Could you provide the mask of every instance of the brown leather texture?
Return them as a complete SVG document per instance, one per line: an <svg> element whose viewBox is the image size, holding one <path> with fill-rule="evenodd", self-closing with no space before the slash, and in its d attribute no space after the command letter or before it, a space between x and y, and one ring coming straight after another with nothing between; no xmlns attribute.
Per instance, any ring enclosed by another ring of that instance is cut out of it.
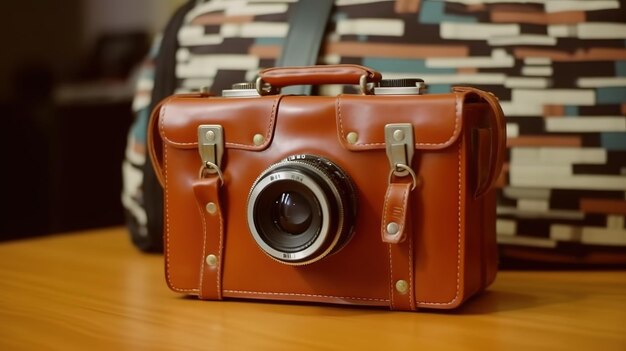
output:
<svg viewBox="0 0 626 351"><path fill-rule="evenodd" d="M505 137L503 116L495 98L479 90L462 88L448 94L394 96L342 95L334 97L281 95L243 98L206 97L189 95L170 97L154 110L149 133L151 158L164 187L166 280L172 290L211 299L236 298L301 301L384 306L400 310L427 308L451 309L458 306L493 282L497 268L495 229L495 194L493 186L502 166ZM266 255L255 242L248 227L246 213L248 195L257 177L272 164L296 154L313 154L332 160L350 176L357 192L357 217L352 238L341 250L316 262L301 266L285 265ZM390 167L385 151L385 124L409 123L413 126L415 155L411 166L417 177L417 187L411 191L400 183L388 192ZM199 189L207 184L199 183L198 172L202 164L198 151L197 129L200 124L217 124L223 127L226 149L221 167L225 180L216 193L198 194ZM397 218L393 211L385 214L386 197L392 197L388 201L404 209L402 240L384 240L384 217ZM201 203L218 196L219 217L208 217ZM216 255L218 266L211 272L207 266L207 254ZM254 143L255 135L263 136L262 143Z"/></svg>
<svg viewBox="0 0 626 351"><path fill-rule="evenodd" d="M274 67L261 70L259 74L263 81L268 83L275 87L283 87L291 85L309 85L332 84L359 84L360 78L365 75L367 82L378 82L381 78L381 74L378 72L366 67L358 65L341 64L339 65L325 65L297 67Z"/></svg>
<svg viewBox="0 0 626 351"><path fill-rule="evenodd" d="M205 299L221 299L222 295L221 282L221 275L224 241L224 224L221 207L219 192L221 186L219 178L215 177L197 179L192 185L197 202L198 209L202 223L203 236L202 245L204 250L201 257L202 261L198 263L200 270L200 274L199 297Z"/></svg>

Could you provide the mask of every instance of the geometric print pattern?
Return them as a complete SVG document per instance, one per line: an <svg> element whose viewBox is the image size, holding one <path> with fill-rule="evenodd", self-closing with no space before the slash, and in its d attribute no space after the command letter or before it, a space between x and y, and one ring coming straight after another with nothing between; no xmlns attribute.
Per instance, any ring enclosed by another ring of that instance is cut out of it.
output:
<svg viewBox="0 0 626 351"><path fill-rule="evenodd" d="M353 63L375 68L387 78L416 77L424 79L430 93L449 92L453 85L468 85L492 92L499 98L507 119L508 155L500 180L497 227L499 244L505 257L560 263L626 263L626 1L610 0L583 1L579 0L420 0L336 0L318 62L322 64ZM253 80L259 69L274 66L287 34L289 12L295 1L214 0L201 3L189 12L178 34L180 48L176 54L179 92L208 87L217 93L234 83ZM126 168L137 170L145 150L145 130L153 67L148 61L139 81L134 107L138 114L136 126L129 137ZM134 202L136 212L141 210L140 188L136 181L124 190L127 202ZM327 86L320 89L321 94L337 94L350 87Z"/></svg>

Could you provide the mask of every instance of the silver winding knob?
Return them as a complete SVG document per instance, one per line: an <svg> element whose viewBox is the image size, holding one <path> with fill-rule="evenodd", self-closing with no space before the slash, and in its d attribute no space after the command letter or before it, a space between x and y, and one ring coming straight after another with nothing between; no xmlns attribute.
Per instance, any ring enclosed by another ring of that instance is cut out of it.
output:
<svg viewBox="0 0 626 351"><path fill-rule="evenodd" d="M423 94L426 87L423 79L415 78L403 78L399 79L382 79L374 89L374 95L418 95Z"/></svg>

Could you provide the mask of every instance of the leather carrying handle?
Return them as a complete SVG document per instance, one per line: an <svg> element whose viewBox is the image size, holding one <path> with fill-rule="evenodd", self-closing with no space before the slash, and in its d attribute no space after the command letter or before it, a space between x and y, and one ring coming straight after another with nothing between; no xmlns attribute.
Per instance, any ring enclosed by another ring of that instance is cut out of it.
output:
<svg viewBox="0 0 626 351"><path fill-rule="evenodd" d="M270 84L274 88L280 88L295 85L311 85L334 84L364 84L363 80L367 83L374 83L382 80L382 75L378 72L370 68L358 65L341 64L339 65L323 65L305 66L277 67L265 69L259 72L259 77L262 82Z"/></svg>

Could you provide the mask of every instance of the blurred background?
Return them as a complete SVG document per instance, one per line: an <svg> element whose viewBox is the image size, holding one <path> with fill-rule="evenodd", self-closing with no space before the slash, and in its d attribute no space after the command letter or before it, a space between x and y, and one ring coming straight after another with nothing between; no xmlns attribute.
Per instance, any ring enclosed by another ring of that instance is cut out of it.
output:
<svg viewBox="0 0 626 351"><path fill-rule="evenodd" d="M163 27L171 14L183 0L21 0L0 2L0 113L2 137L0 144L0 241L58 232L122 224L124 220L120 202L121 166L128 129L132 121L131 107L134 77L138 65L148 51L153 38Z"/></svg>
<svg viewBox="0 0 626 351"><path fill-rule="evenodd" d="M497 227L501 258L511 266L544 268L551 264L573 267L626 265L626 52L626 0L583 1L471 0L337 0L320 63L362 64L378 70L387 78L418 76L428 82L429 93L448 92L453 85L470 85L496 94L507 116L507 158L500 182ZM132 121L131 108L135 77L152 41L182 0L24 0L0 2L0 112L2 136L0 140L0 240L122 224L124 219L120 198L122 162L128 129ZM250 80L261 67L271 67L279 56L288 27L288 12L295 1L239 0L195 8L178 32L180 48L176 53L177 86L183 91L206 85L217 91L233 82ZM129 196L138 202L142 199L140 189ZM146 98L150 79L142 87Z"/></svg>

